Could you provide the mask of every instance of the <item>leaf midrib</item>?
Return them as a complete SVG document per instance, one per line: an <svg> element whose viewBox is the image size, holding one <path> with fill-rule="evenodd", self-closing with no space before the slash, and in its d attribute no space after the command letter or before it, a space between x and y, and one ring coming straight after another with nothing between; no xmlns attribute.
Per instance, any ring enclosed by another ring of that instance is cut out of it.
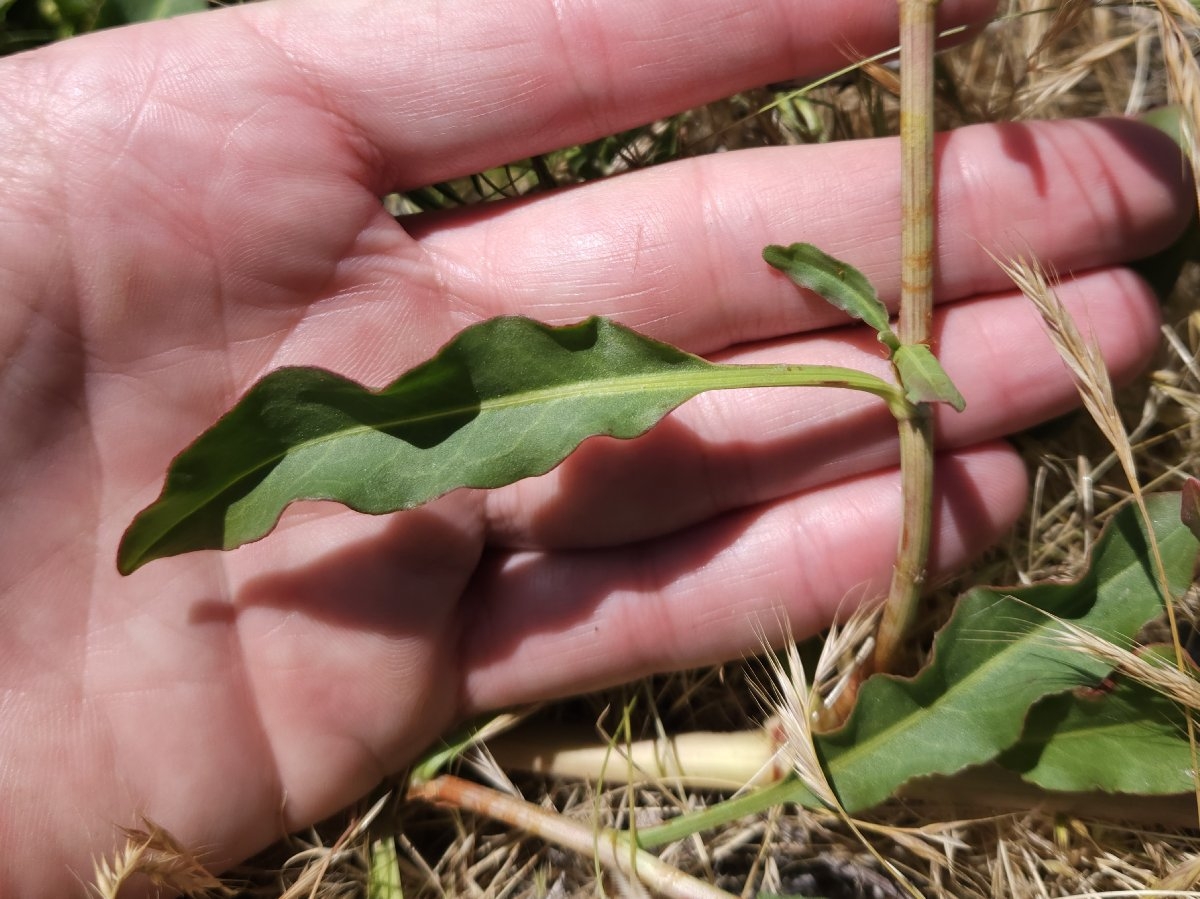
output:
<svg viewBox="0 0 1200 899"><path fill-rule="evenodd" d="M183 509L178 501L170 502L170 486L166 486L156 505L166 501L167 518L152 536L143 534L141 557L148 553L179 526L232 487L261 471L276 466L282 459L299 452L308 451L324 443L359 434L393 428L402 423L419 424L474 412L495 412L514 407L546 405L586 393L589 397L670 392L679 396L679 400L657 415L658 420L684 402L707 390L775 386L812 386L820 384L865 390L887 400L894 387L876 376L855 370L823 365L763 364L734 365L711 363L698 357L689 357L686 369L670 363L671 370L596 378L578 378L567 383L481 400L476 403L440 409L435 413L349 427L292 444L282 451L269 454L203 493L188 492L195 499ZM680 370L688 373L686 384L680 384ZM371 393L364 387L353 385L365 393ZM589 436L607 432L593 430Z"/></svg>
<svg viewBox="0 0 1200 899"><path fill-rule="evenodd" d="M645 374L573 381L568 384L525 391L512 395L482 400L474 404L443 408L432 414L409 416L347 427L293 444L282 452L270 454L257 463L242 470L237 476L227 479L223 487L205 495L205 502L261 470L272 466L288 455L357 434L391 429L401 425L426 424L475 412L484 413L525 406L546 405L586 394L587 398L625 395L640 384L641 392L684 393L683 401L708 390L790 385L788 379L780 376L791 373L804 376L794 378L795 386L801 386L822 375L841 376L845 370L823 366L768 365L762 366L709 364L710 368L693 370L691 386L682 388L675 373ZM766 371L774 372L776 377L763 377ZM374 394L382 398L388 394Z"/></svg>

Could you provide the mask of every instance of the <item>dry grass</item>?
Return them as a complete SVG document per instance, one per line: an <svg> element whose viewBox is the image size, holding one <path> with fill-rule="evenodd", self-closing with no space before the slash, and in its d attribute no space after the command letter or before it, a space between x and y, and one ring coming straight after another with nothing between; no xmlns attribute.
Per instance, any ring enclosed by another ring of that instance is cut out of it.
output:
<svg viewBox="0 0 1200 899"><path fill-rule="evenodd" d="M144 828L125 830L126 846L113 859L97 859L94 866L93 889L98 899L116 899L123 888L133 884L148 884L157 890L176 891L186 894L228 895L229 891L209 873L189 849L181 845L169 834L151 822L144 822Z"/></svg>
<svg viewBox="0 0 1200 899"><path fill-rule="evenodd" d="M1200 838L1194 830L1124 826L1079 815L1033 811L996 815L980 808L970 820L945 820L923 803L894 801L857 828L839 814L786 809L747 819L669 846L662 859L738 896L761 892L830 897L909 897L906 881L923 896L974 899L1130 895L1187 895L1200 881ZM1105 5L1067 0L1053 13L1034 0L1011 0L1007 13L976 42L944 58L939 78L939 124L944 128L971 122L1140 112L1173 98L1200 117L1200 79L1191 53L1200 17L1184 0L1162 0L1156 5ZM1128 435L1128 459L1081 413L1018 438L1035 478L1027 517L1012 538L962 577L960 584L1030 581L1077 572L1100 525L1131 494L1120 463L1132 465L1145 489L1172 488L1200 465L1200 276L1190 275L1167 307L1168 327L1159 365L1137 385L1103 401L1109 426ZM249 898L366 896L374 868L373 897L460 896L499 897L640 896L638 885L602 871L587 859L485 819L390 800L370 810L353 811L232 873L227 883ZM875 63L811 90L752 92L577 150L501 169L464 182L392 199L399 211L545 188L720 147L823 141L895 132L895 74L886 64ZM538 714L543 723L614 723L613 709L624 710L636 738L675 730L752 728L765 718L756 689L780 675L767 661L749 660L721 668L668 676L553 705ZM522 777L512 789L542 807L604 827L648 826L715 801L719 796L643 786L597 792L586 784ZM104 869L103 882L138 868L181 887L178 876L198 876L180 847L177 867L165 863L169 838L152 830L131 835L130 851ZM778 681L795 715L806 719L809 689L786 679ZM1158 666L1144 675L1174 692L1171 671ZM1116 653L1113 664L1147 663L1122 649L1092 648ZM952 584L932 601L944 611L956 591ZM214 883L191 881L198 894L220 894ZM398 876L404 892L386 886Z"/></svg>

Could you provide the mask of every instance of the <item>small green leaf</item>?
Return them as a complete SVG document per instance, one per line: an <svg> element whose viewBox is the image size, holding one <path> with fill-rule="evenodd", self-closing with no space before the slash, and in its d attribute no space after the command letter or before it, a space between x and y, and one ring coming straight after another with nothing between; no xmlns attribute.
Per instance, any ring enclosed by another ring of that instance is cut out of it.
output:
<svg viewBox="0 0 1200 899"><path fill-rule="evenodd" d="M337 501L359 511L377 514L413 508L460 487L493 488L551 470L589 436L631 438L642 434L678 405L706 390L762 386L837 386L865 390L882 396L896 412L904 403L895 387L863 372L824 366L742 366L714 364L600 318L557 329L520 317L491 319L462 332L431 359L377 393L320 368L286 368L265 376L237 405L173 461L161 496L135 518L120 543L117 568L125 574L154 559L200 549L230 549L267 535L288 503L301 499Z"/></svg>
<svg viewBox="0 0 1200 899"><path fill-rule="evenodd" d="M999 763L1045 789L1067 792L1099 791L1153 795L1189 793L1194 790L1193 761L1184 717L1176 703L1139 682L1120 676L1111 691L1092 695L1069 693L1044 699L1031 712L1019 742L1000 756ZM1163 664L1172 664L1172 659L1163 659Z"/></svg>
<svg viewBox="0 0 1200 899"><path fill-rule="evenodd" d="M388 837L372 841L370 851L370 861L367 894L368 899L402 899L404 895L398 855L394 838Z"/></svg>
<svg viewBox="0 0 1200 899"><path fill-rule="evenodd" d="M893 350L899 345L890 327L888 312L868 279L856 268L825 253L813 245L805 243L796 243L786 247L771 244L764 249L763 256L766 262L785 273L796 284L816 293L854 318L863 321L879 333L879 339Z"/></svg>
<svg viewBox="0 0 1200 899"><path fill-rule="evenodd" d="M843 729L816 739L830 779L847 810L853 812L878 804L915 776L952 773L991 760L1019 740L1029 708L1043 697L1101 681L1110 668L1057 640L1058 617L1115 640L1129 640L1145 622L1160 612L1164 604L1149 556L1148 543L1137 507L1130 505L1117 515L1097 542L1089 568L1076 583L1040 585L1004 590L977 588L962 598L951 620L936 638L931 662L912 680L876 675L864 684L854 711ZM1178 494L1163 494L1147 499L1171 589L1178 594L1189 584L1198 542L1178 521ZM808 793L798 786L796 801L804 802Z"/></svg>
<svg viewBox="0 0 1200 899"><path fill-rule="evenodd" d="M904 344L894 351L893 360L906 396L912 403L933 402L947 403L960 413L965 407L965 401L928 346L921 344Z"/></svg>

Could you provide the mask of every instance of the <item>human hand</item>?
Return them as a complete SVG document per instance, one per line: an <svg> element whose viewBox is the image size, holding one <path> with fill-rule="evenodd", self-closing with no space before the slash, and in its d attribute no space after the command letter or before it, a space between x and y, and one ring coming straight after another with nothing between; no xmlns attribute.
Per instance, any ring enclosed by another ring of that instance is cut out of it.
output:
<svg viewBox="0 0 1200 899"><path fill-rule="evenodd" d="M0 895L57 897L80 890L94 856L114 849L117 828L149 816L219 868L343 806L406 763L459 718L490 709L744 654L786 616L798 636L824 627L839 607L880 594L888 579L899 519L894 425L880 402L839 391L758 391L701 396L639 442L592 441L553 473L488 494L462 490L415 512L373 519L327 504L299 504L272 538L229 554L205 553L159 561L122 580L113 563L122 528L157 494L167 461L270 368L315 363L376 386L425 358L468 323L514 311L558 324L601 313L695 352L730 360L825 362L882 370L874 336L849 327L760 261L761 246L807 239L861 267L893 303L898 291L898 147L893 141L748 151L692 160L523 201L394 222L379 197L601 135L753 85L836 67L841 46L868 53L894 43L894 0L835 0L764 9L750 0L612 0L602 4L340 1L259 4L79 39L0 62L0 534L0 793ZM969 403L965 415L943 415L936 564L952 568L1002 533L1023 505L1024 471L998 437L1069 408L1075 393L1034 317L984 251L1018 247L1077 277L1061 294L1092 325L1117 375L1135 372L1155 346L1157 306L1145 286L1119 264L1165 246L1188 216L1178 158L1165 139L1127 122L965 128L943 140L939 165L940 356ZM946 23L986 17L986 0L942 0Z"/></svg>

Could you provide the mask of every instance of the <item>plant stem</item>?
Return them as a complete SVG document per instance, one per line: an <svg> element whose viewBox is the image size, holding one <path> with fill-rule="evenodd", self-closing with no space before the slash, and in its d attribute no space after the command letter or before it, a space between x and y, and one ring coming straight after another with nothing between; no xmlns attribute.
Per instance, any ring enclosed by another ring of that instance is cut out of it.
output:
<svg viewBox="0 0 1200 899"><path fill-rule="evenodd" d="M464 810L489 817L519 828L569 850L594 859L604 867L615 869L671 899L733 899L730 894L679 871L652 854L633 845L626 835L609 828L595 828L590 823L569 818L511 796L451 775L444 775L410 788L407 798Z"/></svg>
<svg viewBox="0 0 1200 899"><path fill-rule="evenodd" d="M594 730L576 731L557 727L551 728L525 728L488 740L488 749L494 759L505 768L613 784L645 781L687 785L691 789L739 790L780 781L790 770L778 753L782 738L770 727L738 732L692 732L664 739L598 742Z"/></svg>
<svg viewBox="0 0 1200 899"><path fill-rule="evenodd" d="M809 798L812 807L821 808L820 803L793 777L771 785L740 794L702 809L679 816L656 826L638 829L635 835L637 844L644 849L652 849L679 841L693 834L714 829L739 819L759 814L768 809L790 803L803 805L802 798Z"/></svg>
<svg viewBox="0 0 1200 899"><path fill-rule="evenodd" d="M923 343L929 340L933 307L933 263L935 246L934 169L934 88L935 12L938 0L900 0L901 70L901 107L900 111L902 246L901 296L898 323L898 335L902 343Z"/></svg>
<svg viewBox="0 0 1200 899"><path fill-rule="evenodd" d="M933 141L935 13L938 0L900 0L901 92L900 100L902 244L901 289L898 335L902 344L927 343L930 337L933 302L935 194ZM897 422L899 430L903 517L892 583L879 625L873 668L878 671L893 670L915 617L925 576L932 529L934 430L929 404L918 404L914 414Z"/></svg>

